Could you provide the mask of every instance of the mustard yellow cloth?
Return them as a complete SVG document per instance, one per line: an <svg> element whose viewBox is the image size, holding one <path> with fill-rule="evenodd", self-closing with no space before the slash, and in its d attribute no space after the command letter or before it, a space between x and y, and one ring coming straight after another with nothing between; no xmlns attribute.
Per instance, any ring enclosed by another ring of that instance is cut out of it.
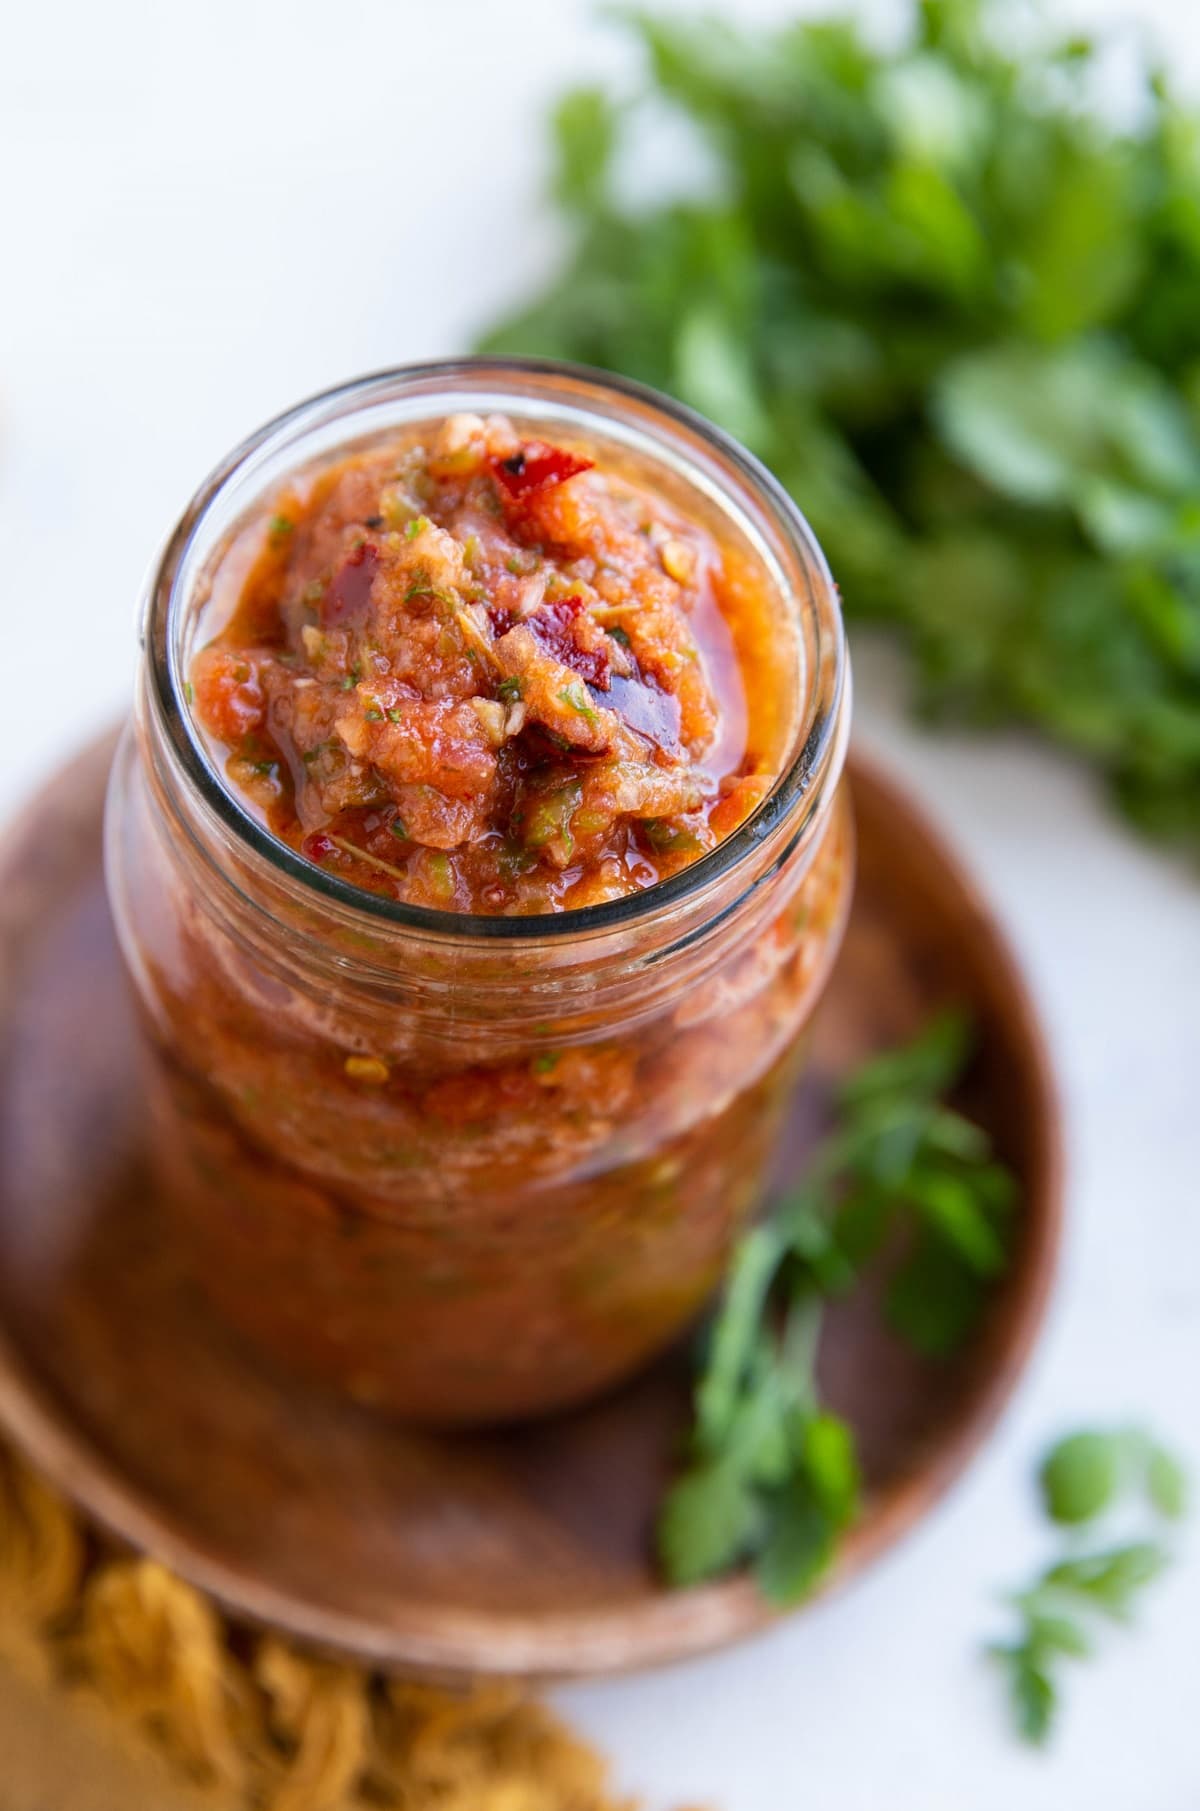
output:
<svg viewBox="0 0 1200 1811"><path fill-rule="evenodd" d="M195 1805L232 1811L633 1811L630 1801L611 1797L604 1760L570 1733L546 1707L506 1686L484 1685L459 1693L389 1678L303 1652L281 1639L232 1626L209 1601L153 1561L123 1554L87 1529L73 1510L13 1453L0 1445L0 1811L174 1811Z"/></svg>

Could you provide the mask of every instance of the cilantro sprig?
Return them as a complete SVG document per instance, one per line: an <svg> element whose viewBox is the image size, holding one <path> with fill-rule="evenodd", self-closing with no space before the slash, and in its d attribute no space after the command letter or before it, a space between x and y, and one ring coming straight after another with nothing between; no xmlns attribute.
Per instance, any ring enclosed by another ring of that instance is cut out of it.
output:
<svg viewBox="0 0 1200 1811"><path fill-rule="evenodd" d="M969 1025L959 1013L940 1016L917 1040L866 1065L839 1092L836 1125L814 1155L801 1186L740 1240L698 1379L687 1463L664 1500L658 1525L662 1566L673 1584L688 1585L749 1560L764 1594L782 1606L799 1600L823 1578L859 1508L860 1474L853 1431L821 1402L817 1363L825 1303L852 1290L866 1266L886 1251L890 1272L884 1307L893 1328L929 1356L951 1354L973 1326L988 1286L1004 1269L1013 1189L1012 1177L993 1159L987 1135L944 1102L964 1070L970 1043Z"/></svg>
<svg viewBox="0 0 1200 1811"><path fill-rule="evenodd" d="M1093 105L1107 48L1084 37L1027 31L1021 51L1003 0L913 0L905 40L884 46L845 16L753 30L711 16L621 9L646 58L646 85L631 98L590 87L566 95L557 112L554 199L570 230L565 266L538 300L485 339L487 349L565 357L623 372L676 395L742 438L768 463L806 511L830 557L850 617L894 625L913 650L926 712L975 724L1025 720L1093 762L1142 826L1200 844L1200 162L1200 120L1178 100L1163 69L1147 69L1129 126L1109 125ZM638 146L665 117L697 145L683 192L648 195Z"/></svg>
<svg viewBox="0 0 1200 1811"><path fill-rule="evenodd" d="M991 1644L986 1651L1004 1672L1016 1731L1030 1744L1042 1747L1050 1737L1059 1711L1062 1662L1091 1657L1099 1625L1129 1623L1144 1591L1168 1565L1171 1551L1162 1536L1162 1527L1183 1517L1188 1490L1182 1465L1168 1450L1140 1429L1110 1431L1084 1430L1061 1439L1044 1458L1039 1475L1043 1507L1053 1522L1074 1534L1090 1529L1121 1506L1153 1518L1151 1533L1135 1540L1085 1549L1075 1545L1008 1600L1019 1625L1014 1639Z"/></svg>

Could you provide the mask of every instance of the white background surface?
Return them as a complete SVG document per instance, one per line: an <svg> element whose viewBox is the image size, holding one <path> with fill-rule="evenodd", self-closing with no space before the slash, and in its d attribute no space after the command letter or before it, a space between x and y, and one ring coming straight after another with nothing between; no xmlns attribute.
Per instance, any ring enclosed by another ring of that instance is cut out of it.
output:
<svg viewBox="0 0 1200 1811"><path fill-rule="evenodd" d="M563 81L623 66L622 52L578 0L343 0L339 7L311 4L4 3L0 13L0 694L2 797L13 801L71 747L126 706L132 673L134 600L150 554L199 477L240 435L301 395L362 370L453 350L549 263L553 245L537 203L543 104ZM995 1592L1039 1563L1044 1543L1029 1491L1030 1464L1043 1441L1080 1421L1149 1417L1200 1462L1200 879L1131 840L1073 767L1024 743L929 739L902 722L900 666L875 648L858 658L859 731L909 779L966 850L1009 925L1043 1005L1066 1094L1071 1164L1069 1245L1048 1332L1006 1421L969 1476L905 1547L851 1591L741 1651L642 1680L572 1690L565 1702L656 1807L691 1799L733 1811L1083 1811L1194 1811L1200 1804L1200 1540L1156 1594L1137 1633L1106 1642L1104 1660L1072 1678L1062 1736L1048 1758L1029 1757L1007 1737L995 1681L977 1657L980 1640L998 1628ZM1191 0L1140 1L1196 82L1200 29ZM1118 4L1070 5L1076 20L1123 16ZM766 3L741 6L745 15L788 11Z"/></svg>

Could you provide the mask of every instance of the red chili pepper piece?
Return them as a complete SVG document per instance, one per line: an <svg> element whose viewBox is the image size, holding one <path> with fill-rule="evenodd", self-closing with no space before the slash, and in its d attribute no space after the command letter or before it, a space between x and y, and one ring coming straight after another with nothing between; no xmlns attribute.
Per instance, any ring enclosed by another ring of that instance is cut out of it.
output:
<svg viewBox="0 0 1200 1811"><path fill-rule="evenodd" d="M337 854L337 846L325 832L317 830L311 833L302 840L301 851L310 861L320 863Z"/></svg>
<svg viewBox="0 0 1200 1811"><path fill-rule="evenodd" d="M556 486L593 467L595 462L539 440L525 441L516 453L505 459L496 459L491 462L491 470L504 499L511 503L522 504L539 493Z"/></svg>
<svg viewBox="0 0 1200 1811"><path fill-rule="evenodd" d="M575 622L585 608L585 601L573 594L542 607L527 619L528 626L542 646L552 657L573 670L590 686L607 691L611 678L611 661L606 647L581 644L575 632Z"/></svg>
<svg viewBox="0 0 1200 1811"><path fill-rule="evenodd" d="M366 616L371 588L379 563L378 550L372 543L361 542L351 551L334 577L321 603L320 616L323 628Z"/></svg>

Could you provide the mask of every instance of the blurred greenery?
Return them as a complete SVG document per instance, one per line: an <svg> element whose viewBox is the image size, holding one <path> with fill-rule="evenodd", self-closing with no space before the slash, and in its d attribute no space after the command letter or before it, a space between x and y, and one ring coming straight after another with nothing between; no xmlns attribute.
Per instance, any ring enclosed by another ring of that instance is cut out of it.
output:
<svg viewBox="0 0 1200 1811"><path fill-rule="evenodd" d="M1149 831L1200 847L1200 117L1180 104L1161 70L1143 70L1132 124L1106 124L1093 103L1101 48L1082 38L1029 37L1018 53L999 40L1014 11L987 0L920 0L900 47L879 48L847 17L751 32L713 18L619 14L644 47L650 76L643 92L625 99L588 87L567 95L556 110L554 198L571 238L564 266L540 299L487 335L485 349L553 355L621 371L676 395L739 435L773 468L805 510L828 553L851 619L894 624L912 647L924 713L974 724L1028 722L1086 757L1106 776L1125 810ZM641 150L648 120L681 118L695 139L691 190L665 198L629 195L628 165L654 165Z"/></svg>

